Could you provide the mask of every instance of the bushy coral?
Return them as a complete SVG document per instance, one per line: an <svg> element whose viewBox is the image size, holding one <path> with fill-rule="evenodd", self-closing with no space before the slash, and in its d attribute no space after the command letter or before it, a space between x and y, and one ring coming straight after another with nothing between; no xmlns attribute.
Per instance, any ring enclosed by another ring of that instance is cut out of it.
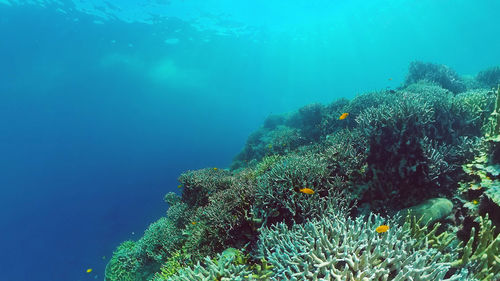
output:
<svg viewBox="0 0 500 281"><path fill-rule="evenodd" d="M142 263L142 259L140 258L140 254L136 246L135 242L131 241L123 241L114 252L112 258L108 263L106 267L105 274L105 281L130 281L143 280L141 272L143 272Z"/></svg>
<svg viewBox="0 0 500 281"><path fill-rule="evenodd" d="M366 166L366 159L368 155L368 140L359 129L343 129L327 136L323 144L320 153L327 163L327 167L330 177L338 177L342 182L341 190L349 189L349 192L357 198L359 194L358 190L354 190L355 187L363 183Z"/></svg>
<svg viewBox="0 0 500 281"><path fill-rule="evenodd" d="M153 263L162 263L169 257L172 252L179 248L182 244L184 239L181 230L177 228L173 222L167 218L163 217L151 224L145 232L143 236L136 244L141 254Z"/></svg>
<svg viewBox="0 0 500 281"><path fill-rule="evenodd" d="M450 267L450 263L457 255L453 253L444 253L435 248L430 248L423 244L418 244L416 239L412 238L410 230L397 225L394 220L388 220L376 215L352 219L341 213L337 213L332 215L300 225L288 227L284 224L279 224L274 227L264 229L259 240L260 255L266 258L275 268L275 276L270 280L464 280L464 271L445 279L445 275ZM386 233L378 233L374 230L379 226L388 224L390 228Z"/></svg>
<svg viewBox="0 0 500 281"><path fill-rule="evenodd" d="M190 219L194 214L194 213L193 209L189 207L186 203L182 202L177 202L179 203L174 204L169 207L167 211L166 216L176 227L181 229L185 227L189 222L190 224Z"/></svg>
<svg viewBox="0 0 500 281"><path fill-rule="evenodd" d="M167 280L171 277L178 273L181 269L188 266L189 262L188 255L184 252L178 250L171 254L171 255L167 260L161 267L159 271L154 274L153 278L149 281L160 281Z"/></svg>
<svg viewBox="0 0 500 281"><path fill-rule="evenodd" d="M232 182L231 172L213 167L215 168L209 168L193 171L187 171L180 176L178 180L183 185L182 201L192 207L205 206L208 202L208 197L215 192L229 188Z"/></svg>
<svg viewBox="0 0 500 281"><path fill-rule="evenodd" d="M330 191L335 189L334 182L334 178L329 176L328 163L325 158L319 155L310 153L305 155L293 154L281 158L278 162L274 163L270 169L257 179L257 183L255 209L257 210L256 215L272 223L275 219L299 222L303 221L307 218L318 215L322 210L316 208L316 203L322 201L321 197L327 197ZM306 194L299 191L305 188L313 189L314 194Z"/></svg>
<svg viewBox="0 0 500 281"><path fill-rule="evenodd" d="M418 87L391 94L387 94L386 101L378 106L368 108L360 113L356 120L360 130L368 137L369 146L367 160L367 179L369 187L363 196L362 201L369 203L373 209L380 211L389 208L398 209L413 205L430 197L434 197L444 192L451 193L452 181L458 177L460 172L459 166L454 163L466 160L474 155L471 151L473 140L461 136L466 132L464 127L460 127L462 116L456 111L452 110L452 98L447 92L433 86L419 85ZM449 187L448 191L442 187Z"/></svg>
<svg viewBox="0 0 500 281"><path fill-rule="evenodd" d="M309 142L313 141L317 142L320 138L322 134L321 124L324 117L324 106L318 103L314 103L305 106L299 109L297 113L291 116L287 123L291 127L299 129L301 133L301 136L305 138Z"/></svg>
<svg viewBox="0 0 500 281"><path fill-rule="evenodd" d="M255 229L252 228L247 213L253 203L255 194L255 183L252 177L245 175L251 171L243 171L233 178L231 188L219 191L211 195L208 200L208 204L197 209L193 219L196 224L190 226L187 231L188 237L184 248L197 257L203 257L209 255L213 255L221 250L230 246L235 246L239 247L249 242L255 234Z"/></svg>
<svg viewBox="0 0 500 281"><path fill-rule="evenodd" d="M282 155L287 153L306 143L307 139L302 136L300 131L298 128L294 128L284 125L277 125L271 128L264 127L252 134L248 139L243 150L236 156L231 166L231 169L236 170L235 169L248 166L253 161L259 161L267 156L276 155Z"/></svg>
<svg viewBox="0 0 500 281"><path fill-rule="evenodd" d="M196 264L177 271L175 275L170 275L166 278L162 276L158 275L158 278L151 281L181 281L204 280L226 280L224 281L250 280L261 281L268 280L274 273L271 266L263 259L259 261L251 261L248 254L244 254L242 251L232 248L228 248L214 258L206 257L203 261Z"/></svg>
<svg viewBox="0 0 500 281"><path fill-rule="evenodd" d="M464 134L471 135L475 135L489 133L491 127L488 123L488 119L494 107L494 96L491 91L484 89L477 89L458 94L452 99L453 107L462 118L462 122L454 126L454 128L459 128Z"/></svg>
<svg viewBox="0 0 500 281"><path fill-rule="evenodd" d="M295 112L268 117L261 128L249 137L244 149L235 159L230 170L213 168L185 172L179 177L182 197L170 192L164 197L169 206L166 216L151 225L138 242L127 241L116 250L106 269L106 281L131 280L430 280L489 280L498 277L499 239L492 226L500 217L491 206L499 201L500 157L499 116L495 107L495 94L490 90L478 88L479 82L467 91L463 79L446 66L415 62L411 64L406 84L401 88L360 95L351 101L340 99L326 106L315 104L305 106ZM386 219L370 211L389 214L400 212L395 218ZM376 228L384 224L391 226L387 232L377 233ZM462 171L461 166L477 156L481 149L482 153ZM461 179L461 194L456 195L456 187ZM350 113L346 119L338 119L342 113ZM494 222L482 218L486 213ZM488 138L480 138L486 131Z"/></svg>
<svg viewBox="0 0 500 281"><path fill-rule="evenodd" d="M476 77L476 80L483 84L485 87L494 88L492 87L497 87L500 83L500 66L496 66L484 70L479 72Z"/></svg>
<svg viewBox="0 0 500 281"><path fill-rule="evenodd" d="M430 63L426 63L418 61L415 61L410 63L408 75L405 82L405 85L409 85L415 83L419 81L424 80L430 81L439 84L443 88L448 90L454 93L464 92L466 89L465 84L462 78L452 69L445 65L442 65Z"/></svg>

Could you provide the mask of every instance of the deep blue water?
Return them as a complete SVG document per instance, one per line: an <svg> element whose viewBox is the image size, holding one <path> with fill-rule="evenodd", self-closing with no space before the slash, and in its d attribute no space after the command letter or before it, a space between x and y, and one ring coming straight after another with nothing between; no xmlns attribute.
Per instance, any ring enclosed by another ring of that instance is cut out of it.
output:
<svg viewBox="0 0 500 281"><path fill-rule="evenodd" d="M289 111L311 102L329 102L340 97L352 98L358 93L398 86L404 79L409 61L416 60L447 64L462 74L473 74L488 67L500 64L499 1L493 0L352 1L302 1L248 1L237 4L232 1L184 1L107 4L99 1L82 4L77 1L58 4L49 1L26 3L2 0L0 4L0 222L0 281L102 280L104 267L114 248L124 239L138 239L147 226L165 213L167 206L162 200L165 193L176 189L176 180L182 171L207 167L226 167L243 146L248 135L260 125L267 115ZM86 268L94 268L91 274L84 273Z"/></svg>

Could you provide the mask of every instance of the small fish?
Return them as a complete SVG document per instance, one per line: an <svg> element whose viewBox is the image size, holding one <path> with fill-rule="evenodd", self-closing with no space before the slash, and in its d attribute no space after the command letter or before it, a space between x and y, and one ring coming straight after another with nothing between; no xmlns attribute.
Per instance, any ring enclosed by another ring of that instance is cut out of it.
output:
<svg viewBox="0 0 500 281"><path fill-rule="evenodd" d="M93 269L92 268L88 268L86 271L86 273L91 273Z"/></svg>
<svg viewBox="0 0 500 281"><path fill-rule="evenodd" d="M197 223L193 221L193 222L190 223L193 225L195 225Z"/></svg>
<svg viewBox="0 0 500 281"><path fill-rule="evenodd" d="M394 79L392 78L388 78L389 81L392 81Z"/></svg>
<svg viewBox="0 0 500 281"><path fill-rule="evenodd" d="M309 188L303 188L299 190L301 192L307 194L313 194L315 193L314 190L313 190Z"/></svg>
<svg viewBox="0 0 500 281"><path fill-rule="evenodd" d="M388 231L389 230L389 226L387 225L381 225L379 226L374 230L378 233L383 233Z"/></svg>
<svg viewBox="0 0 500 281"><path fill-rule="evenodd" d="M215 171L219 169L216 167L214 167L213 170L215 170Z"/></svg>
<svg viewBox="0 0 500 281"><path fill-rule="evenodd" d="M349 114L350 113L343 113L339 118L339 120L343 120L346 119Z"/></svg>
<svg viewBox="0 0 500 281"><path fill-rule="evenodd" d="M473 201L472 199L472 203L475 205L476 205L480 202L479 201L474 199Z"/></svg>
<svg viewBox="0 0 500 281"><path fill-rule="evenodd" d="M176 187L181 188L183 186L180 184Z"/></svg>

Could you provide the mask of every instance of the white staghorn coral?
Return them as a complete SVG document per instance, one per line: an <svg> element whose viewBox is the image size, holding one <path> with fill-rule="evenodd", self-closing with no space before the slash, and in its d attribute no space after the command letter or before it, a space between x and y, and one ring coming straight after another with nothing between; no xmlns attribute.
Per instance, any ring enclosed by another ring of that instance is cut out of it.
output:
<svg viewBox="0 0 500 281"><path fill-rule="evenodd" d="M424 243L419 243L411 237L409 226L397 226L395 218L386 222L382 217L372 214L367 218L360 217L354 220L343 215L334 214L315 221L311 221L301 225L295 225L290 228L283 224L279 224L274 227L263 229L259 244L259 252L274 268L275 276L270 280L336 280L340 281L355 280L466 280L464 271L445 279L445 275L450 267L450 262L456 258L456 254L444 254L434 248L430 248ZM383 224L390 224L390 229L384 233L377 233L374 229Z"/></svg>

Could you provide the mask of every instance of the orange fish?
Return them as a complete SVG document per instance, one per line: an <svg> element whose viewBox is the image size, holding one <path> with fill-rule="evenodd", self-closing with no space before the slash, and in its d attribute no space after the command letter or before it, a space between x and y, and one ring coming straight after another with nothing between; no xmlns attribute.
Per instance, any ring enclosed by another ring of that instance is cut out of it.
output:
<svg viewBox="0 0 500 281"><path fill-rule="evenodd" d="M195 222L191 222L192 225L195 225L197 223Z"/></svg>
<svg viewBox="0 0 500 281"><path fill-rule="evenodd" d="M313 190L309 188L302 188L304 189L300 189L299 191L306 194L313 194L315 193L314 190Z"/></svg>
<svg viewBox="0 0 500 281"><path fill-rule="evenodd" d="M344 120L346 118L348 118L346 117L350 114L348 113L343 113L339 118L339 120Z"/></svg>
<svg viewBox="0 0 500 281"><path fill-rule="evenodd" d="M381 225L379 226L374 230L378 233L383 233L388 231L389 230L389 226L387 225Z"/></svg>

